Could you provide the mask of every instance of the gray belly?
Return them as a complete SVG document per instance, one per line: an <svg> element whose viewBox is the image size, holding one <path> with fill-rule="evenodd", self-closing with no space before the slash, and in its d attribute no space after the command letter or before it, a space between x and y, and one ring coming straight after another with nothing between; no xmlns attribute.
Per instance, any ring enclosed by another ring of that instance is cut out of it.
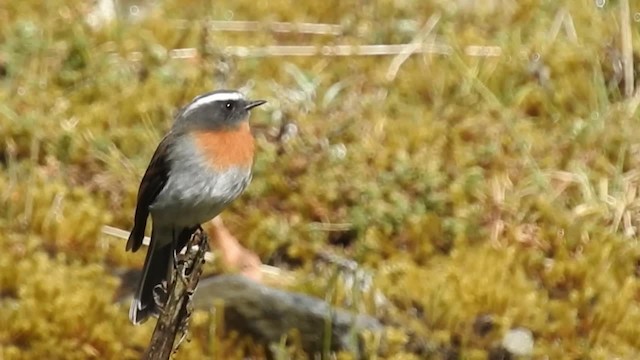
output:
<svg viewBox="0 0 640 360"><path fill-rule="evenodd" d="M232 168L222 172L215 172L208 166L192 160L192 157L187 157L174 161L169 179L164 187L150 207L150 210L154 223L169 226L182 226L186 227L198 225L207 222L216 216L242 193L251 180L251 168Z"/></svg>
<svg viewBox="0 0 640 360"><path fill-rule="evenodd" d="M150 207L150 211L154 222L176 226L192 226L204 223L215 217L244 191L251 178L249 171L239 169L229 171L221 175L203 174L205 173L172 175L164 188Z"/></svg>

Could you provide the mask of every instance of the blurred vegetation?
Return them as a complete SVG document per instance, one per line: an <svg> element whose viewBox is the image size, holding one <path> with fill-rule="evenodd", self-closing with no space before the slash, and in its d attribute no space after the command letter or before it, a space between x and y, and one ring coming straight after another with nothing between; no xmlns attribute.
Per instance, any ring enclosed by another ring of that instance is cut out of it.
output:
<svg viewBox="0 0 640 360"><path fill-rule="evenodd" d="M640 249L638 245L640 165L638 103L624 97L619 1L361 1L297 2L282 0L213 2L168 0L144 9L146 17L95 28L83 21L93 8L87 1L11 1L0 4L0 337L1 359L138 359L149 338L154 322L135 328L127 322L127 305L114 301L118 282L115 269L140 266L145 253L125 254L123 242L100 234L104 224L130 229L139 180L160 137L169 127L175 110L196 95L214 88L245 88L253 97L269 99L269 106L251 116L259 143L254 179L246 194L224 213L226 223L245 246L256 251L265 262L293 271L296 279L293 289L324 297L335 304L377 316L389 324L386 343L369 342L365 354L397 359L442 358L482 359L494 354L507 330L518 327L531 330L535 339L534 357L611 359L632 358L640 352ZM408 57L393 81L384 78L393 57L223 57L218 51L227 45L384 44L407 43L435 12L442 15L433 32L436 41L451 46L451 55L425 54ZM181 347L178 357L232 359L263 355L266 350L239 334L225 333L216 314L197 313L190 341ZM204 32L201 22L205 19L321 22L341 24L346 30L342 36L270 33ZM349 282L336 266L318 264L317 255L323 251L356 260L372 282ZM630 1L636 79L640 79L640 3ZM496 57L467 56L468 45L497 46L502 52ZM279 358L303 357L293 341L282 341ZM173 59L171 48L199 48L201 57ZM287 136L275 136L283 129L295 129Z"/></svg>

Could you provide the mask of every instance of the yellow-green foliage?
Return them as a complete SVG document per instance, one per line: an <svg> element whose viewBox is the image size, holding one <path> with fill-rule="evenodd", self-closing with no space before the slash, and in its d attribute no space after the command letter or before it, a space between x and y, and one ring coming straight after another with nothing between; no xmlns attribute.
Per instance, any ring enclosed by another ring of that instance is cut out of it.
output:
<svg viewBox="0 0 640 360"><path fill-rule="evenodd" d="M100 234L103 224L130 228L139 179L158 141L170 125L173 112L196 95L213 88L246 86L253 97L269 99L269 106L252 114L259 144L253 185L223 216L234 234L265 261L292 268L297 278L292 288L322 297L338 305L379 316L389 324L386 341L368 339L367 354L402 360L452 355L478 360L497 348L504 333L515 326L530 329L535 337L535 356L554 358L634 358L640 350L640 249L638 245L640 138L638 99L625 98L620 2L575 1L513 0L471 1L466 0L301 2L284 0L208 2L168 0L154 6L141 5L146 16L138 20L124 20L94 29L82 21L92 9L88 1L4 1L0 7L0 359L139 359L151 333L152 323L133 328L126 318L127 304L116 304L117 267L140 266L144 254L125 254L123 242ZM410 55L392 81L386 78L393 57L287 57L233 58L219 55L224 46L387 44L410 42L431 15L441 15L429 41L450 45L450 55ZM180 348L179 358L264 356L265 350L241 335L225 333L217 314L195 316L190 341ZM346 30L343 36L202 31L206 19L323 22L341 24ZM327 264L316 263L318 252L331 252L357 261L372 280L354 279ZM636 78L640 78L640 6L629 0ZM293 337L279 346L278 358L302 357ZM499 57L468 56L470 45L499 47ZM198 48L201 55L190 59L172 59L171 48ZM273 140L283 125L293 123L299 130L286 140ZM480 318L491 320L488 332L473 330Z"/></svg>

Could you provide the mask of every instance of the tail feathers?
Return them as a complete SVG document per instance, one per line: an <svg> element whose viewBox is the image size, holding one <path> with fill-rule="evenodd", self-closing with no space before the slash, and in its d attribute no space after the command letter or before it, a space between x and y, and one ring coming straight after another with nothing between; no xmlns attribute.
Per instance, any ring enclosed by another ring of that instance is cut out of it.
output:
<svg viewBox="0 0 640 360"><path fill-rule="evenodd" d="M128 240L126 244L126 251L130 251L135 252L142 246L143 242L146 222L145 220L143 223L139 224L140 223L135 223L133 228L129 236Z"/></svg>
<svg viewBox="0 0 640 360"><path fill-rule="evenodd" d="M157 315L159 311L154 296L154 288L161 283L170 279L170 270L172 267L174 250L179 251L180 247L184 246L196 228L184 228L174 239L172 231L157 231L153 228L151 239L151 244L146 256L140 281L129 310L129 317L131 322L137 325L143 323L152 315ZM176 245L180 245L176 250Z"/></svg>
<svg viewBox="0 0 640 360"><path fill-rule="evenodd" d="M171 229L160 229L153 227L152 232L150 245L146 255L141 277L129 311L129 317L132 323L136 324L141 324L151 315L157 314L158 310L154 300L153 289L164 281L168 279L169 273L169 266L172 260L172 249L173 235Z"/></svg>

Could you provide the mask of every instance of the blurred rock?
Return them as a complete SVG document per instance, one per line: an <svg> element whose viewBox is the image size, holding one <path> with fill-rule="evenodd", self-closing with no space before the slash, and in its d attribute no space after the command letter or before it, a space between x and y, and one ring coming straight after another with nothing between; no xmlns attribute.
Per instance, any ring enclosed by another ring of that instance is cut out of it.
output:
<svg viewBox="0 0 640 360"><path fill-rule="evenodd" d="M523 328L512 329L506 333L502 341L502 345L505 350L514 355L523 356L527 356L532 355L533 351L534 343L533 335L531 331L527 329Z"/></svg>
<svg viewBox="0 0 640 360"><path fill-rule="evenodd" d="M251 334L258 342L269 343L279 342L283 336L293 329L298 329L302 346L307 353L317 353L322 351L327 319L331 324L331 351L344 350L357 351L360 346L358 335L367 330L374 332L382 331L383 327L379 321L370 316L355 314L342 309L333 308L321 299L271 288L238 275L223 275L201 280L194 298L194 304L198 309L211 307L216 298L223 300L225 305L224 312L225 326L244 334Z"/></svg>

